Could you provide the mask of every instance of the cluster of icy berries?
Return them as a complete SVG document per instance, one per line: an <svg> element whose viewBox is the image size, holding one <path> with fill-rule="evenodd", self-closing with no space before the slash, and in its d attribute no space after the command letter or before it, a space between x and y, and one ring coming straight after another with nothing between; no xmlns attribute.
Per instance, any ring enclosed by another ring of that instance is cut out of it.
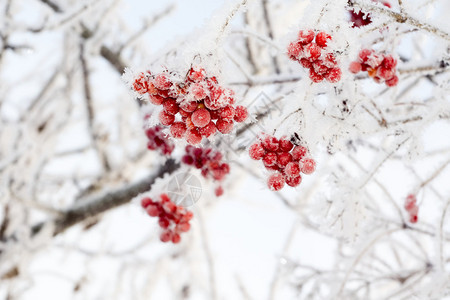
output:
<svg viewBox="0 0 450 300"><path fill-rule="evenodd" d="M185 150L186 152L182 158L182 162L188 165L193 166L198 169L201 169L201 173L203 177L207 179L211 178L216 181L221 182L230 171L229 164L222 162L223 157L221 153L210 148L198 148L188 145ZM223 189L221 185L216 187L215 192L216 196L221 196L223 193Z"/></svg>
<svg viewBox="0 0 450 300"><path fill-rule="evenodd" d="M369 76L373 78L375 82L380 83L385 82L386 85L390 87L395 86L399 80L396 74L396 67L397 61L390 55L386 55L381 53L377 53L373 50L368 49L364 49L360 51L358 60L351 63L349 68L351 72L356 74L361 71L367 71Z"/></svg>
<svg viewBox="0 0 450 300"><path fill-rule="evenodd" d="M418 207L416 203L417 202L416 197L415 195L411 194L409 194L406 199L405 202L404 207L407 212L409 215L409 221L412 223L416 223L418 220Z"/></svg>
<svg viewBox="0 0 450 300"><path fill-rule="evenodd" d="M305 68L309 69L309 75L312 81L316 83L323 81L325 79L332 83L338 82L341 78L342 73L336 61L335 55L331 52L327 50L327 40L333 39L330 35L322 31L316 34L313 30L300 30L297 41L290 43L287 50L287 53L290 59L297 61Z"/></svg>
<svg viewBox="0 0 450 300"><path fill-rule="evenodd" d="M178 243L180 240L180 233L189 231L190 227L189 221L193 218L193 213L180 206L173 203L167 194L160 194L159 201L155 201L147 197L141 199L141 205L151 217L159 217L158 225L163 229L159 239L163 242L169 242Z"/></svg>
<svg viewBox="0 0 450 300"><path fill-rule="evenodd" d="M268 179L267 183L269 188L273 191L277 191L283 188L285 183L293 188L297 186L303 181L300 173L311 174L315 171L315 161L307 156L308 151L306 147L302 146L296 146L288 140L283 138L278 140L277 138L267 135L263 135L256 143L250 146L249 151L250 157L255 160L262 160L265 167L269 170L274 171Z"/></svg>
<svg viewBox="0 0 450 300"><path fill-rule="evenodd" d="M166 155L170 155L173 151L175 147L174 143L166 137L166 136L163 132L163 127L159 125L156 125L156 126L148 128L144 131L148 139L147 146L149 150L159 151L161 154Z"/></svg>
<svg viewBox="0 0 450 300"><path fill-rule="evenodd" d="M357 12L353 9L349 9L350 15L350 19L353 24L352 27L358 27L365 26L371 23L372 21L369 13L365 13L361 11ZM389 8L391 8L390 2L377 0L371 0L374 2L380 2L385 6ZM352 5L352 1L349 1L349 4Z"/></svg>
<svg viewBox="0 0 450 300"><path fill-rule="evenodd" d="M184 79L177 75L166 71L155 75L149 72L140 74L133 82L133 89L141 95L149 94L151 104L162 105L163 108L159 115L159 120L162 125L169 126L171 135L175 138L184 138L189 144L194 145L199 144L203 137L209 137L213 135L218 131L223 134L231 133L235 122L242 122L247 118L248 114L247 109L242 106L234 106L235 101L234 94L232 90L221 87L215 77L206 77L206 71L202 68L197 67L190 69Z"/></svg>

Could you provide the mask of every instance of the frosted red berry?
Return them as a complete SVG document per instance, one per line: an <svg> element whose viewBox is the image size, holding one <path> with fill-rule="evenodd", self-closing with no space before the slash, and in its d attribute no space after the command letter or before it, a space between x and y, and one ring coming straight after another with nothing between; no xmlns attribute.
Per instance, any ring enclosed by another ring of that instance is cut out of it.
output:
<svg viewBox="0 0 450 300"><path fill-rule="evenodd" d="M270 175L267 182L269 189L273 191L277 191L281 190L284 186L285 184L285 180L283 176L278 172L277 172Z"/></svg>
<svg viewBox="0 0 450 300"><path fill-rule="evenodd" d="M413 194L409 194L406 198L405 200L404 207L409 216L409 222L412 223L416 223L418 220L418 213L419 209L417 205L417 200L415 195Z"/></svg>
<svg viewBox="0 0 450 300"><path fill-rule="evenodd" d="M296 146L288 139L283 137L279 139L275 137L266 134L262 134L259 138L259 141L249 147L249 154L252 159L259 160L261 159L266 169L272 172L267 183L271 190L279 190L286 184L292 187L298 186L302 182L301 172L305 174L310 174L314 172L315 166L315 161L309 158L305 158L305 156L308 152L307 148L300 145Z"/></svg>
<svg viewBox="0 0 450 300"><path fill-rule="evenodd" d="M298 163L296 162L291 162L287 164L285 169L285 173L287 176L294 177L299 176L300 172L300 167Z"/></svg>
<svg viewBox="0 0 450 300"><path fill-rule="evenodd" d="M380 83L384 82L387 86L391 87L397 85L399 80L396 74L396 66L397 62L391 55L380 53L376 53L375 51L368 49L363 49L359 52L358 59L350 64L349 68L350 72L355 74L361 71L367 71L369 77L372 77L375 82Z"/></svg>
<svg viewBox="0 0 450 300"><path fill-rule="evenodd" d="M167 111L162 110L159 114L159 120L162 125L168 126L172 124L175 120L175 116L166 112Z"/></svg>
<svg viewBox="0 0 450 300"><path fill-rule="evenodd" d="M227 134L231 132L233 128L233 124L232 122L228 122L224 120L220 119L218 119L216 123L217 130L223 134Z"/></svg>
<svg viewBox="0 0 450 300"><path fill-rule="evenodd" d="M147 197L143 198L141 201L141 205L151 217L158 217L158 224L162 231L160 235L160 240L163 242L170 242L177 243L181 241L180 233L189 231L190 227L189 221L191 220L193 215L192 212L188 211L184 208L173 203L169 196L165 194L161 194L155 201Z"/></svg>
<svg viewBox="0 0 450 300"><path fill-rule="evenodd" d="M301 160L301 172L307 174L311 174L315 171L316 165L315 161L312 159L308 158Z"/></svg>
<svg viewBox="0 0 450 300"><path fill-rule="evenodd" d="M316 83L322 82L324 79L332 83L336 83L340 80L342 75L335 56L328 48L328 41L332 39L331 35L322 31L315 34L315 32L311 30L301 30L297 41L290 43L287 50L289 58L300 63L305 68L309 69L309 76L312 81Z"/></svg>
<svg viewBox="0 0 450 300"><path fill-rule="evenodd" d="M184 138L187 142L196 144L200 143L203 137L207 138L215 135L218 131L223 134L231 133L234 126L234 122L242 122L248 117L248 113L245 107L241 106L235 107L235 98L233 90L220 86L217 78L213 76L209 77L204 69L197 66L191 67L186 75L178 74L174 72L165 71L156 75L148 73L142 73L137 76L132 83L133 89L140 94L148 93L151 104L162 105L163 109L159 116L160 123L165 126L171 126L175 121L185 123L186 129L183 134L183 126L177 125L169 132L176 138Z"/></svg>
<svg viewBox="0 0 450 300"><path fill-rule="evenodd" d="M256 143L252 145L251 145L249 149L249 154L251 158L255 160L259 160L262 159L265 153L266 152L261 144L262 143Z"/></svg>
<svg viewBox="0 0 450 300"><path fill-rule="evenodd" d="M297 176L289 176L285 177L286 184L292 187L295 187L301 184L302 178L300 174Z"/></svg>
<svg viewBox="0 0 450 300"><path fill-rule="evenodd" d="M184 135L187 129L185 123L181 122L175 122L171 125L170 130L170 132L173 137L176 138L182 138Z"/></svg>
<svg viewBox="0 0 450 300"><path fill-rule="evenodd" d="M176 147L175 146L172 141L169 140L166 136L163 131L163 127L158 125L153 127L152 127L145 130L145 133L148 139L147 146L148 150L156 150L160 152L161 154L166 155L170 155L174 149Z"/></svg>
<svg viewBox="0 0 450 300"><path fill-rule="evenodd" d="M196 127L203 127L209 124L211 120L209 111L205 108L199 108L192 113L191 118L191 119L193 123Z"/></svg>
<svg viewBox="0 0 450 300"><path fill-rule="evenodd" d="M218 151L214 150L211 148L197 148L190 145L185 147L185 153L182 158L182 162L186 164L194 167L201 170L201 173L204 178L209 179L220 182L224 180L226 176L230 171L230 166L222 161L222 154ZM224 189L220 186L215 190L216 194L222 194Z"/></svg>

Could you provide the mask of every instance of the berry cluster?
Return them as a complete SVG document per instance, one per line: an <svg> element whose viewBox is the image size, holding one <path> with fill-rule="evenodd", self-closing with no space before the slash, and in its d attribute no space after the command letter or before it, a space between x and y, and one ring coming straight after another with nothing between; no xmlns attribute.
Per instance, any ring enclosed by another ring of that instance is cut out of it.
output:
<svg viewBox="0 0 450 300"><path fill-rule="evenodd" d="M159 125L156 126L152 127L151 127L145 130L145 133L148 139L147 148L150 150L158 150L161 154L166 155L170 155L173 151L175 147L174 143L168 139L164 133L163 132L163 127Z"/></svg>
<svg viewBox="0 0 450 300"><path fill-rule="evenodd" d="M159 115L159 120L162 125L169 126L171 135L175 138L184 138L189 144L194 145L199 144L204 136L207 138L213 135L218 131L223 134L230 133L233 128L234 122L242 122L247 118L248 114L247 109L242 106L234 106L235 100L233 91L222 87L218 84L216 77L207 77L204 69L198 67L190 69L187 75L183 78L167 71L154 75L149 72L140 74L134 80L132 85L134 90L141 95L149 94L151 104L162 105L163 108Z"/></svg>
<svg viewBox="0 0 450 300"><path fill-rule="evenodd" d="M177 244L180 240L180 233L189 231L190 227L189 221L193 218L193 213L180 206L178 206L172 202L168 195L161 193L159 201L155 201L150 198L146 197L141 200L141 205L151 217L159 217L158 225L163 229L159 239L163 242L167 242L171 241Z"/></svg>
<svg viewBox="0 0 450 300"><path fill-rule="evenodd" d="M418 207L416 203L417 202L416 197L414 194L409 194L406 199L405 202L404 207L407 212L408 212L409 216L409 221L412 223L416 223L418 220Z"/></svg>
<svg viewBox="0 0 450 300"><path fill-rule="evenodd" d="M349 67L350 71L355 74L361 71L367 71L369 76L373 78L375 82L380 83L385 82L386 85L390 87L395 86L399 80L396 74L396 67L397 61L390 55L386 55L381 53L377 53L373 50L368 49L364 49L360 51L358 60L351 63Z"/></svg>
<svg viewBox="0 0 450 300"><path fill-rule="evenodd" d="M297 61L305 68L309 69L309 75L312 81L316 83L323 81L325 79L332 83L338 82L341 78L341 69L339 68L334 54L326 50L327 45L327 41L333 39L330 35L321 31L316 34L313 30L300 30L297 41L290 43L287 50L287 54L291 60Z"/></svg>
<svg viewBox="0 0 450 300"><path fill-rule="evenodd" d="M350 19L353 24L352 27L358 27L365 26L371 23L372 21L369 13L365 13L361 11L360 10L357 14L354 9L349 9L350 15ZM377 0L371 0L374 2L380 2L385 6L389 8L391 8L390 2ZM352 6L353 4L350 0L348 5Z"/></svg>
<svg viewBox="0 0 450 300"><path fill-rule="evenodd" d="M264 135L256 143L250 146L249 151L250 157L255 160L261 160L266 168L267 170L276 171L269 176L267 184L272 191L277 191L283 188L285 183L293 188L297 186L303 181L300 173L311 174L314 172L316 163L313 159L307 156L308 149L303 146L296 146L287 139L278 139L272 136Z"/></svg>
<svg viewBox="0 0 450 300"><path fill-rule="evenodd" d="M228 164L222 162L222 158L223 158L221 153L210 148L198 148L188 145L185 150L186 152L182 158L182 162L188 165L193 166L198 169L201 169L201 173L203 177L207 179L211 178L214 180L219 182L225 179L225 176L230 172L230 168ZM215 190L216 196L221 196L223 193L223 188L219 185Z"/></svg>

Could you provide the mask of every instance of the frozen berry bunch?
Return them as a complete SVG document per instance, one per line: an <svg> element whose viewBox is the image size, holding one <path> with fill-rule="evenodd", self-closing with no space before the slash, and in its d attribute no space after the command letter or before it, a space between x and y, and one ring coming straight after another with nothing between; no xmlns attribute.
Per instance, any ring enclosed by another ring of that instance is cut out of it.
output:
<svg viewBox="0 0 450 300"><path fill-rule="evenodd" d="M180 233L189 231L190 227L189 221L192 219L193 215L192 211L187 211L184 207L175 205L167 194L161 194L157 202L148 197L142 198L141 205L151 217L159 217L158 225L163 229L159 239L163 242L168 242L179 243L181 238L180 237Z"/></svg>
<svg viewBox="0 0 450 300"><path fill-rule="evenodd" d="M263 135L256 143L250 146L249 151L249 156L255 160L262 160L262 161L267 170L273 171L269 177L267 183L269 188L273 191L277 191L283 188L285 184L295 188L297 186L301 183L302 179L301 173L308 174L312 174L315 170L316 162L308 156L308 151L306 147L299 145L295 146L292 142L284 138L278 139L269 135Z"/></svg>
<svg viewBox="0 0 450 300"><path fill-rule="evenodd" d="M204 178L208 179L212 179L220 183L230 171L229 164L222 162L223 157L221 153L210 148L198 148L188 145L185 149L185 154L182 158L182 162L188 165L193 166L198 169L201 169L201 173ZM223 193L223 188L219 184L215 190L216 196L221 196Z"/></svg>
<svg viewBox="0 0 450 300"><path fill-rule="evenodd" d="M418 209L416 197L414 194L409 194L405 200L404 208L409 215L409 222L414 223L416 223L418 220Z"/></svg>
<svg viewBox="0 0 450 300"><path fill-rule="evenodd" d="M290 43L287 50L287 54L291 60L297 61L305 68L309 69L309 76L312 81L316 83L323 81L325 79L332 83L338 82L341 78L342 73L337 63L335 56L331 51L327 50L327 42L333 38L328 34L322 31L316 33L312 30L300 30L297 41Z"/></svg>
<svg viewBox="0 0 450 300"><path fill-rule="evenodd" d="M381 53L377 53L373 50L367 49L362 49L359 54L358 60L351 63L349 67L350 71L355 74L361 71L367 71L368 75L373 78L375 82L380 83L384 82L387 86L391 87L397 85L399 80L396 74L396 69L397 61L390 55L386 55Z"/></svg>
<svg viewBox="0 0 450 300"><path fill-rule="evenodd" d="M135 91L141 95L148 94L152 104L159 105L163 108L159 115L159 120L162 125L166 126L170 126L170 133L174 138L185 139L189 144L194 145L199 144L203 137L207 138L214 135L217 131L223 134L227 134L231 132L235 122L243 122L248 116L247 109L243 106L234 106L235 102L234 93L231 89L227 89L219 85L215 76L207 77L205 69L198 67L193 67L188 71L187 75L183 77L166 71L158 74L142 73L134 80L132 86Z"/></svg>
<svg viewBox="0 0 450 300"><path fill-rule="evenodd" d="M357 12L353 9L349 10L350 15L350 19L353 24L352 27L358 27L365 26L371 23L372 23L372 21L369 13L365 13L361 11ZM377 0L371 0L374 2L380 2L385 6L389 8L391 8L390 2ZM350 0L348 5L353 6L353 4Z"/></svg>
<svg viewBox="0 0 450 300"><path fill-rule="evenodd" d="M169 139L165 136L167 135L163 133L163 127L159 125L145 129L145 133L148 139L147 146L148 150L156 150L160 152L161 154L166 155L170 155L173 151L175 147L174 143Z"/></svg>

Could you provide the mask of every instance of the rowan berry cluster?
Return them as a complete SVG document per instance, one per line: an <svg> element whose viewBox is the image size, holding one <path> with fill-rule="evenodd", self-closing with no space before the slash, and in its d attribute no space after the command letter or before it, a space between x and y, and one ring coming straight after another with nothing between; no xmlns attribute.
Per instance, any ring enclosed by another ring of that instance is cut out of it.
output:
<svg viewBox="0 0 450 300"><path fill-rule="evenodd" d="M322 31L318 32L317 34L312 30L300 30L297 41L290 43L287 50L287 54L291 60L297 61L305 68L309 69L309 75L311 80L316 83L323 81L325 79L332 83L338 82L341 78L342 71L338 66L335 56L332 52L327 51L327 41L333 39L330 35Z"/></svg>
<svg viewBox="0 0 450 300"><path fill-rule="evenodd" d="M414 194L409 194L406 199L405 202L404 207L407 212L409 215L409 222L414 223L416 223L418 220L418 209L416 197Z"/></svg>
<svg viewBox="0 0 450 300"><path fill-rule="evenodd" d="M163 229L159 239L163 242L170 242L176 243L180 242L180 233L189 231L190 227L189 221L192 219L193 215L192 211L187 211L184 207L175 205L167 194L161 194L158 201L155 201L148 197L146 197L141 199L141 205L151 217L159 217L158 225Z"/></svg>
<svg viewBox="0 0 450 300"><path fill-rule="evenodd" d="M188 165L193 166L198 169L201 169L201 173L204 178L208 179L212 178L215 182L216 181L220 182L224 180L226 175L230 172L229 164L222 162L223 157L221 153L210 148L198 148L188 145L185 150L185 154L182 158L182 162ZM223 193L223 189L220 185L216 187L215 192L216 196L221 196Z"/></svg>
<svg viewBox="0 0 450 300"><path fill-rule="evenodd" d="M248 114L247 109L243 106L235 106L234 92L219 85L216 77L207 77L205 69L198 67L192 67L184 78L176 74L165 71L159 74L141 73L134 80L132 85L134 90L141 95L148 94L152 104L158 105L162 105L163 108L159 115L159 120L162 125L166 126L170 126L170 133L175 138L184 138L189 144L194 145L199 144L204 136L207 138L213 135L218 131L223 134L231 133L235 122L242 122L247 118Z"/></svg>
<svg viewBox="0 0 450 300"><path fill-rule="evenodd" d="M260 137L258 142L250 146L249 151L249 156L255 160L262 160L262 161L267 170L275 171L269 176L267 183L269 188L273 191L277 191L283 188L285 184L294 187L298 186L302 181L302 177L300 173L311 174L315 171L315 162L312 158L308 157L308 151L306 147L300 145L296 146L290 141L284 138L278 139L275 137L268 135L264 135Z"/></svg>
<svg viewBox="0 0 450 300"><path fill-rule="evenodd" d="M372 21L369 13L365 13L361 11L357 13L354 9L350 9L349 11L350 15L350 19L353 24L352 27L358 27L365 26L371 23L372 23ZM371 0L374 2L380 2L385 6L389 8L391 8L391 4L389 2L385 1L375 0ZM353 4L350 0L349 3L350 5L354 5Z"/></svg>
<svg viewBox="0 0 450 300"><path fill-rule="evenodd" d="M367 71L369 76L373 78L375 82L380 83L384 82L387 86L391 87L396 85L399 80L396 74L396 69L397 61L390 55L386 55L381 53L377 53L373 50L367 49L362 49L359 54L358 60L351 63L349 67L350 71L355 74L361 71Z"/></svg>
<svg viewBox="0 0 450 300"><path fill-rule="evenodd" d="M173 151L175 147L174 143L166 137L166 136L163 132L163 127L159 125L145 129L145 133L148 139L147 146L148 150L158 150L161 154L166 155L170 155Z"/></svg>

